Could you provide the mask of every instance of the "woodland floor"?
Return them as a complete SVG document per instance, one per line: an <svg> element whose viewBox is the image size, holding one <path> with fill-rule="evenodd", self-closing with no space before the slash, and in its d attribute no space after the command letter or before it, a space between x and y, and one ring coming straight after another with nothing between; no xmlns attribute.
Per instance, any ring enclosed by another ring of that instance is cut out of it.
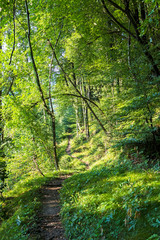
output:
<svg viewBox="0 0 160 240"><path fill-rule="evenodd" d="M72 157L72 158L76 158L80 160L84 165L85 163L86 169L87 171L89 168L89 163L85 161L84 162L81 158L77 157L73 154L71 154L71 137L69 134L68 139L68 145L66 149L66 153Z"/></svg>
<svg viewBox="0 0 160 240"><path fill-rule="evenodd" d="M38 227L37 231L39 236L35 239L44 240L67 240L64 236L64 230L61 222L60 213L60 200L59 191L62 187L62 183L65 179L69 177L70 176L61 176L60 178L56 178L51 181L47 184L43 186L41 190L42 202L42 209L39 215ZM71 136L69 136L68 141L68 145L66 149L66 153L71 156L71 157L76 158L75 156L71 154L71 146L70 139L71 141ZM77 158L86 165L86 170L90 168L89 167L88 163L84 162L81 159Z"/></svg>
<svg viewBox="0 0 160 240"><path fill-rule="evenodd" d="M64 230L61 222L60 215L60 200L59 191L62 187L62 183L66 177L62 176L62 177L54 179L51 181L41 189L42 201L42 209L40 214L39 215L38 231L39 233L38 239L43 240L67 240L64 236Z"/></svg>

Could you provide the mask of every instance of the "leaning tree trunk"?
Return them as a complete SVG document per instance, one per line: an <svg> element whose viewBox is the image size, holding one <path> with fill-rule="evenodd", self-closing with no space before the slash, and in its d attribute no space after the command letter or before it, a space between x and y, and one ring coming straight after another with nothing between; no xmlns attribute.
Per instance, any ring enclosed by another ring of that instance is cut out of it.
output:
<svg viewBox="0 0 160 240"><path fill-rule="evenodd" d="M84 125L85 129L86 139L89 139L90 135L89 130L89 124L88 111L88 107L85 103L84 101L83 107L83 111ZM88 89L87 90L85 85L84 88L83 86L85 96L89 98L89 91L87 91Z"/></svg>

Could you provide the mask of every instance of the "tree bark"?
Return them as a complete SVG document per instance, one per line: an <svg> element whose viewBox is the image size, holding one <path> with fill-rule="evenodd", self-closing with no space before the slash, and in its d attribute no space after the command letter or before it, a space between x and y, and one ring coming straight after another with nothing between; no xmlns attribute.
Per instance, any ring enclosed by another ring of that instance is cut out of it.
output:
<svg viewBox="0 0 160 240"><path fill-rule="evenodd" d="M51 98L51 94L49 93L50 94L49 99L50 97L51 107L51 111L47 105L42 88L40 82L39 76L36 64L34 58L32 46L31 41L30 34L31 30L30 21L29 13L28 4L27 0L25 0L26 8L27 17L28 29L28 41L30 50L31 58L33 66L34 72L35 72L36 80L39 92L45 109L49 116L50 116L51 120L52 129L53 135L53 148L55 164L55 168L58 170L59 168L58 163L58 159L56 151L56 136L55 123L55 119L53 107Z"/></svg>
<svg viewBox="0 0 160 240"><path fill-rule="evenodd" d="M2 150L2 145L4 140L3 137L4 139L4 134L3 130L4 130L3 124L2 109L2 83L0 83L0 146L1 144L0 148L1 152L0 150L0 156L3 157L4 157L3 148ZM0 26L0 56L2 52L2 41L1 37L2 31ZM2 72L0 73L1 75L2 78ZM0 62L0 64L1 66L2 62Z"/></svg>
<svg viewBox="0 0 160 240"><path fill-rule="evenodd" d="M51 87L51 81L52 71L53 57L54 57L52 54L52 56L49 72L49 95L50 105L51 111L50 109L50 114L49 114L51 118L52 131L53 137L53 146L54 152L55 166L58 171L59 167L59 160L57 154L56 136L56 127L55 116L53 104L52 100Z"/></svg>
<svg viewBox="0 0 160 240"><path fill-rule="evenodd" d="M88 112L88 108L86 104L84 102L84 115L83 113L84 119L84 123L85 129L86 139L88 140L90 136L89 129L89 123ZM86 95L88 99L89 97L89 91L86 87L85 85L84 88L85 97Z"/></svg>
<svg viewBox="0 0 160 240"><path fill-rule="evenodd" d="M55 119L53 115L51 119L52 123L50 124L52 124L52 128L53 138L53 146L54 152L55 166L58 171L59 168L59 163L58 165L59 162L57 154L56 139L56 128Z"/></svg>

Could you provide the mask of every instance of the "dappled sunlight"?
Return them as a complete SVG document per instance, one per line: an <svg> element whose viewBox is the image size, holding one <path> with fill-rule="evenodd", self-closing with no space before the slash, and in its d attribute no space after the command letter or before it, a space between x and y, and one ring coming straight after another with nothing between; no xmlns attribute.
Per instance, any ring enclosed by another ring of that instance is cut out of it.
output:
<svg viewBox="0 0 160 240"><path fill-rule="evenodd" d="M76 176L76 175L67 180L61 194L62 199L64 203L62 211L62 215L64 219L64 223L70 226L71 222L74 229L71 233L73 238L83 239L83 235L85 239L89 239L89 235L91 235L93 239L99 239L96 234L103 231L102 237L103 235L108 239L113 239L115 235L119 236L119 239L123 239L127 235L129 240L134 240L148 238L151 233L158 233L159 219L158 211L160 210L159 200L159 188L160 176L152 171L145 172L135 171L123 171L123 175L117 172L117 167L113 168L104 168L91 170ZM78 237L81 231L82 237ZM90 220L86 217L90 215ZM84 235L87 234L88 238Z"/></svg>
<svg viewBox="0 0 160 240"><path fill-rule="evenodd" d="M2 0L0 11L0 57L1 78L0 83L0 240L37 240L41 238L37 229L40 207L45 204L39 194L46 196L46 214L48 206L55 208L55 212L62 207L61 214L66 234L65 239L72 240L160 240L160 104L160 0L53 0L17 0ZM52 219L46 215L43 224L39 224L40 231L44 232L44 239L59 239L63 238L58 229L60 218ZM61 196L60 206L52 203L52 197L59 200L59 192ZM51 188L56 188L50 200ZM59 191L61 184L64 179L63 188ZM57 178L56 183L51 182L53 178Z"/></svg>

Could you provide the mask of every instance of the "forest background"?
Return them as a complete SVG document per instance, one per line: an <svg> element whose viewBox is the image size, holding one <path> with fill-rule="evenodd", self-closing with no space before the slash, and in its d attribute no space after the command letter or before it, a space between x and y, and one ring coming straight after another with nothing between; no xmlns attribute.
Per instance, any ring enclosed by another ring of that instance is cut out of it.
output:
<svg viewBox="0 0 160 240"><path fill-rule="evenodd" d="M17 185L18 186L24 182L36 179L39 183L38 187L43 183L46 176L51 176L58 170L69 172L85 171L86 167L90 169L84 179L92 179L90 184L97 180L91 174L96 173L104 178L103 170L109 177L109 173L118 174L138 171L141 176L145 173L144 178L150 176L147 181L156 179L153 185L154 193L154 210L148 206L150 213L148 217L150 223L145 223L149 230L141 233L138 238L136 234L140 233L131 233L132 238L127 239L144 239L159 239L159 229L160 220L157 216L159 207L158 185L157 181L159 168L160 142L160 48L160 11L159 0L70 0L49 0L27 1L15 0L9 1L3 0L0 7L0 58L1 71L0 90L0 188L8 197L13 195ZM135 187L131 194L130 199L137 197L134 203L136 207L131 211L132 207L127 203L124 207L128 217L122 216L125 223L126 231L133 231L139 223L140 219L141 204L136 204L143 196L135 195L135 188L138 193L140 189ZM109 219L104 218L97 228L96 233L90 228L89 233L93 232L93 239L98 239L107 233L102 225L113 220L113 211ZM8 212L8 204L2 201L1 206L2 211L1 218L4 222L12 216L14 216L14 212ZM120 224L117 231L113 230L113 235L106 235L110 239L119 239ZM150 198L152 194L148 188L144 187L145 194ZM79 239L74 231L69 239ZM72 194L64 191L62 199L66 202L65 195ZM61 214L65 217L69 210L64 209ZM68 221L65 226L69 228ZM106 217L106 212L101 214ZM73 181L81 181L76 174L78 180ZM129 175L127 179L133 179ZM156 230L152 231L153 225ZM86 227L82 224L81 228Z"/></svg>

